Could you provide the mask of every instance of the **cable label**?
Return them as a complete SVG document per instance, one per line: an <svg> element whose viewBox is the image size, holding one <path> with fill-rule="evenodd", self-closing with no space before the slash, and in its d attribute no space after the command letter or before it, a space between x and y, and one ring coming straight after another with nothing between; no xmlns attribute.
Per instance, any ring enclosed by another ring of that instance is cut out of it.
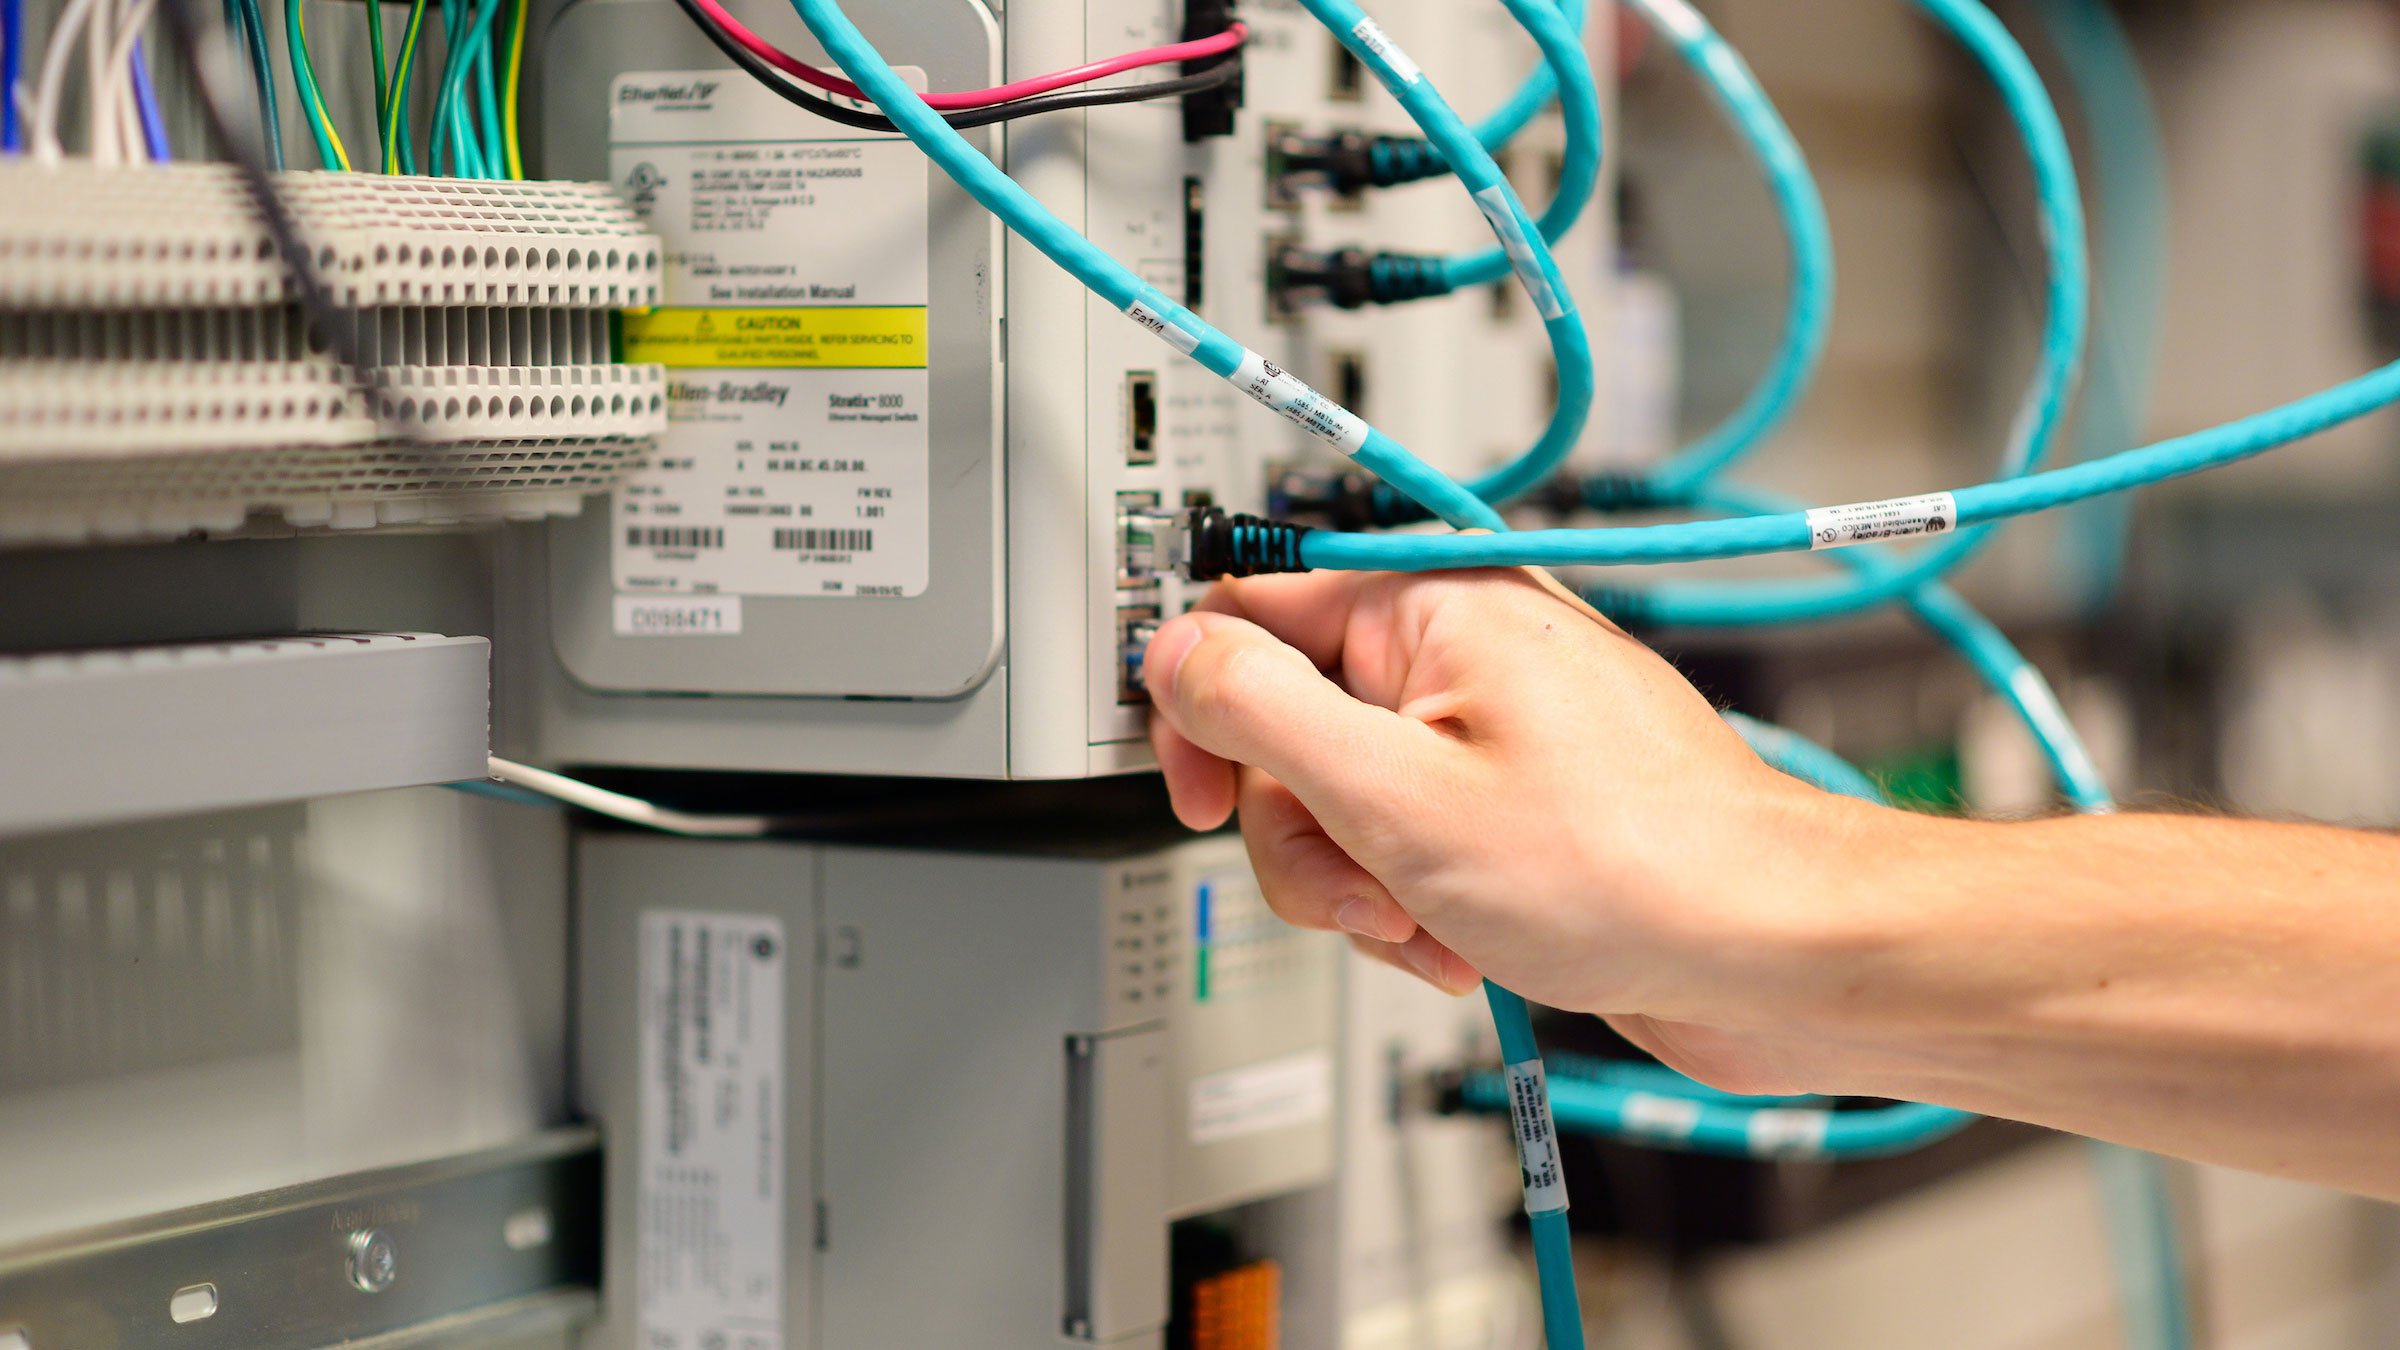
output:
<svg viewBox="0 0 2400 1350"><path fill-rule="evenodd" d="M1689 1139L1701 1123L1700 1104L1687 1098L1639 1092L1625 1096L1621 1113L1622 1125L1629 1132L1666 1140L1681 1141Z"/></svg>
<svg viewBox="0 0 2400 1350"><path fill-rule="evenodd" d="M1365 421L1254 351L1247 350L1230 380L1241 392L1349 456L1355 455L1367 440L1369 429Z"/></svg>
<svg viewBox="0 0 2400 1350"><path fill-rule="evenodd" d="M1760 1109L1750 1115L1746 1128L1747 1150L1756 1157L1813 1157L1823 1154L1832 1117L1826 1110Z"/></svg>
<svg viewBox="0 0 2400 1350"><path fill-rule="evenodd" d="M1958 527L1958 510L1953 493L1944 492L1914 497L1812 509L1806 515L1812 550L1824 550L1868 543L1948 533Z"/></svg>
<svg viewBox="0 0 2400 1350"><path fill-rule="evenodd" d="M1372 17L1362 17L1352 30L1354 36L1378 58L1384 69L1380 72L1388 83L1396 80L1400 86L1414 86L1422 81L1423 70L1398 46Z"/></svg>
<svg viewBox="0 0 2400 1350"><path fill-rule="evenodd" d="M1167 318L1164 314L1141 299L1136 299L1128 305L1124 312L1135 323L1148 330L1182 354L1190 356L1198 349L1200 338Z"/></svg>
<svg viewBox="0 0 2400 1350"><path fill-rule="evenodd" d="M1505 1074L1520 1157L1525 1210L1529 1215L1565 1211L1569 1206L1542 1062L1536 1060L1505 1065Z"/></svg>
<svg viewBox="0 0 2400 1350"><path fill-rule="evenodd" d="M1538 311L1545 320L1562 319L1570 312L1557 289L1552 286L1505 190L1496 186L1474 194L1474 198L1499 240L1521 282Z"/></svg>

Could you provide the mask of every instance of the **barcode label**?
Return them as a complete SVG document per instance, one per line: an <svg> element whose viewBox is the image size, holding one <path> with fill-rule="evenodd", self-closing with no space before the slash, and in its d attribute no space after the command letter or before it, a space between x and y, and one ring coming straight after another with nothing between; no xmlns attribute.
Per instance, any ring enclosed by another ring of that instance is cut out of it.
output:
<svg viewBox="0 0 2400 1350"><path fill-rule="evenodd" d="M630 547L681 550L722 549L724 545L724 530L720 527L628 526L625 543Z"/></svg>
<svg viewBox="0 0 2400 1350"><path fill-rule="evenodd" d="M874 547L874 530L866 528L785 528L775 530L773 543L776 549L806 552L872 552Z"/></svg>

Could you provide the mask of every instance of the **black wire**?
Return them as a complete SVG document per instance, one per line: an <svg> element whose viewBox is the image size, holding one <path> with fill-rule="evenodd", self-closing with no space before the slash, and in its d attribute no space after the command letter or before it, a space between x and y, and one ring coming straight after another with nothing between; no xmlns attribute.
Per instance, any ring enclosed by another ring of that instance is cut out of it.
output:
<svg viewBox="0 0 2400 1350"><path fill-rule="evenodd" d="M388 382L382 364L367 357L354 310L338 301L317 268L315 255L282 197L259 149L259 125L249 107L228 95L226 85L232 79L232 53L221 30L211 25L199 0L165 0L163 6L175 44L182 51L209 130L231 161L260 214L277 251L295 279L300 308L311 332L348 375L370 414L397 441L417 440L414 425L390 419L382 394Z"/></svg>
<svg viewBox="0 0 2400 1350"><path fill-rule="evenodd" d="M1141 85L1065 91L1019 99L976 110L940 114L950 126L961 131L1045 113L1081 108L1172 99L1223 87L1242 78L1241 49L1217 56L1192 74ZM861 130L898 134L900 129L886 117L819 96L794 82L776 67L732 37L693 0L675 0L679 6L730 61L784 99L819 116Z"/></svg>

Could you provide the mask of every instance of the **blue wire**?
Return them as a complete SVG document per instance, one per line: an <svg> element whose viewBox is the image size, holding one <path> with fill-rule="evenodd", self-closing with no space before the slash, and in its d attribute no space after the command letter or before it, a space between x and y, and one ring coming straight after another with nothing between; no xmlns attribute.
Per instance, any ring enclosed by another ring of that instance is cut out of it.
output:
<svg viewBox="0 0 2400 1350"><path fill-rule="evenodd" d="M2137 444L2148 419L2166 282L2169 225L2162 137L2140 62L2113 8L2101 0L2035 0L2032 9L2058 54L2089 137L2099 220L2096 341L2082 403L2077 459L2086 460ZM2080 603L2088 614L2106 608L2121 583L2130 523L2130 499L2106 499L2076 510L2066 540L2074 555L2070 570L2082 577Z"/></svg>
<svg viewBox="0 0 2400 1350"><path fill-rule="evenodd" d="M1789 255L1790 297L1780 346L1762 381L1727 419L1647 475L1657 492L1679 501L1716 473L1776 433L1793 412L1816 373L1830 336L1835 289L1835 257L1825 208L1802 150L1747 65L1687 0L1634 0L1633 8L1670 43L1703 82L1760 163L1781 217Z"/></svg>
<svg viewBox="0 0 2400 1350"><path fill-rule="evenodd" d="M167 163L172 158L169 140L152 75L147 62L144 40L137 37L131 46L132 84L148 156L153 163Z"/></svg>
<svg viewBox="0 0 2400 1350"><path fill-rule="evenodd" d="M2031 159L2048 267L2046 314L2037 369L2002 468L2003 476L2025 473L2041 462L2054 439L2073 390L2086 342L2088 262L2080 191L2064 131L2040 78L2021 47L1980 0L1914 0L1923 9L1958 37L1997 85ZM1870 584L1848 579L1713 584L1659 595L1677 623L1706 624L1814 621L1839 617L1898 597L1917 582L1940 576L1962 562L1987 540L1989 531L1965 529L1913 556L1904 574Z"/></svg>
<svg viewBox="0 0 2400 1350"><path fill-rule="evenodd" d="M22 74L24 39L24 0L0 0L0 153L17 154L22 152L23 131L20 121L17 96Z"/></svg>
<svg viewBox="0 0 2400 1350"><path fill-rule="evenodd" d="M1596 82L1580 33L1584 0L1560 0L1563 10L1548 0L1503 0L1512 14L1535 39L1559 93L1566 132L1566 145L1556 191L1535 224L1543 240L1555 244L1571 230L1597 190L1605 147L1604 129ZM1509 275L1512 263L1504 248L1492 247L1441 259L1441 294L1497 281ZM1493 150L1494 144L1477 136L1478 143Z"/></svg>

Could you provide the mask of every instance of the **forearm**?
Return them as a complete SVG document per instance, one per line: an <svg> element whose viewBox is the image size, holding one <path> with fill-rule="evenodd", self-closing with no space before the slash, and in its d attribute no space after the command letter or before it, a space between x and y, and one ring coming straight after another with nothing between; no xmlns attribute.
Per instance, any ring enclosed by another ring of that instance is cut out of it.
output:
<svg viewBox="0 0 2400 1350"><path fill-rule="evenodd" d="M1829 921L1804 928L1790 977L1791 1032L1814 1040L1813 1065L1841 1090L1943 1102L2163 1151L2400 1198L2400 1158L2390 1143L2400 1112L2400 839L2317 827L2142 815L1993 825L1843 810L1823 846L1822 888L1809 905Z"/></svg>

